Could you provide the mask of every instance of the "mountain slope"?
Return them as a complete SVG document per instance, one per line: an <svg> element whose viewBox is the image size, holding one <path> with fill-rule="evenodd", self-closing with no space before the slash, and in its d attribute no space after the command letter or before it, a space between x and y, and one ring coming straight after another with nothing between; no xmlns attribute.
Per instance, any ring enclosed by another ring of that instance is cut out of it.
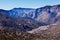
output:
<svg viewBox="0 0 60 40"><path fill-rule="evenodd" d="M11 30L15 30L26 31L31 30L38 27L39 25L37 24L39 23L30 18L21 17L17 18L12 17L6 14L7 13L0 12L0 29L4 30L2 29ZM19 20L19 18L20 18L20 19Z"/></svg>
<svg viewBox="0 0 60 40"><path fill-rule="evenodd" d="M40 35L32 34L28 33L19 31L15 30L17 31L11 30L0 30L0 40L60 40L60 39L59 35L55 36L49 35L42 33L38 34Z"/></svg>
<svg viewBox="0 0 60 40"><path fill-rule="evenodd" d="M60 5L55 5L53 6L47 6L40 8L36 9L36 20L40 22L47 23L45 24L50 24L54 23L59 19L60 19L60 18L57 18L60 16Z"/></svg>
<svg viewBox="0 0 60 40"><path fill-rule="evenodd" d="M47 6L35 9L31 8L16 8L9 10L4 10L0 9L0 12L4 12L10 16L17 17L27 17L35 20L39 22L40 22L40 23L42 26L45 25L56 23L56 21L60 19L60 5L55 5L53 6Z"/></svg>
<svg viewBox="0 0 60 40"><path fill-rule="evenodd" d="M20 29L25 31L29 30L29 31L33 29L37 28L42 26L46 26L47 25L53 24L58 22L60 22L60 5L54 5L54 6L45 6L45 7L41 7L42 8L32 9L32 8L15 8L10 10L2 10L2 9L0 9L0 17L1 19L0 20L2 20L0 24L2 23L3 26L5 27L6 26L9 26L7 29L9 29L9 27L11 27L12 26L13 29L18 28L18 29ZM13 24L15 27L13 27ZM18 26L17 28L16 26ZM23 26L20 25L23 25ZM23 27L23 26L25 26ZM3 18L3 19L2 18ZM2 28L2 27L1 28Z"/></svg>

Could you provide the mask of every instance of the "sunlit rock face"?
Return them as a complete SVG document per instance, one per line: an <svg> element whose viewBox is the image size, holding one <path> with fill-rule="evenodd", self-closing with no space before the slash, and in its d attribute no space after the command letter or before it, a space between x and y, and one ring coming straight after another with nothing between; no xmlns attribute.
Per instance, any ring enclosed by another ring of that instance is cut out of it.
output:
<svg viewBox="0 0 60 40"><path fill-rule="evenodd" d="M59 30L60 32L60 23L56 23L48 25L44 26L41 26L37 28L30 31L26 31L29 33L36 34L38 34L45 31L46 34L52 35L56 35L60 33Z"/></svg>
<svg viewBox="0 0 60 40"><path fill-rule="evenodd" d="M43 30L43 31L48 29L49 27L49 25L45 26L41 26L37 28L30 31L26 31L29 33L34 33L32 34L39 33Z"/></svg>
<svg viewBox="0 0 60 40"><path fill-rule="evenodd" d="M56 22L56 21L60 19L59 16L60 18L60 5L55 5L53 6L47 6L40 8L36 9L36 10L35 14L36 12L35 19L36 20L40 22L48 24L52 24Z"/></svg>
<svg viewBox="0 0 60 40"><path fill-rule="evenodd" d="M41 12L43 13L39 15L36 20L42 22L48 22L49 18L50 18L50 14L49 14L46 12Z"/></svg>

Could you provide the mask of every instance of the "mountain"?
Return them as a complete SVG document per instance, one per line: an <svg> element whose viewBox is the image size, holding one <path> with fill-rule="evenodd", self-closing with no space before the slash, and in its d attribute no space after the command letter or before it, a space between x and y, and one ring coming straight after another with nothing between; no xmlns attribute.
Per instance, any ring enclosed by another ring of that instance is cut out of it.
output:
<svg viewBox="0 0 60 40"><path fill-rule="evenodd" d="M15 8L11 10L9 10L9 14L12 16L17 17L25 17L34 18L33 14L34 15L33 13L35 12L35 9L29 8Z"/></svg>
<svg viewBox="0 0 60 40"><path fill-rule="evenodd" d="M4 28L5 30L20 30L20 31L23 31L25 32L39 27L39 26L38 22L35 21L36 21L30 18L20 17L19 18L14 18L15 17L9 16L9 15L3 12L0 12L0 28L2 31ZM19 19L20 18L20 19Z"/></svg>
<svg viewBox="0 0 60 40"><path fill-rule="evenodd" d="M54 23L60 22L60 5L54 5L54 6L45 6L45 7L37 8L37 9L33 9L33 8L15 8L10 10L3 10L3 9L0 9L0 17L1 19L0 20L1 20L1 23L0 24L2 24L5 27L5 26L10 26L10 27L13 26L12 28L14 29L18 27L18 29L21 29L21 30L27 31L28 29L29 31L33 29L38 28L39 29L39 28L44 28L40 26L46 26L46 25L54 24ZM20 27L21 23L23 26L22 27ZM24 28L23 26L25 26ZM9 27L7 29L9 29ZM15 25L13 26L13 25ZM3 18L3 19L2 18ZM14 26L15 26L15 27ZM2 28L2 27L1 27Z"/></svg>
<svg viewBox="0 0 60 40"><path fill-rule="evenodd" d="M60 5L55 5L53 6L47 6L35 9L31 8L15 8L10 10L6 10L0 9L0 39L3 40L18 40L16 39L21 40L60 40Z"/></svg>
<svg viewBox="0 0 60 40"><path fill-rule="evenodd" d="M53 6L47 6L40 8L36 9L36 16L37 14L36 19L37 21L42 22L48 24L50 24L55 23L59 18L60 20L59 16L60 18L60 5L55 5Z"/></svg>
<svg viewBox="0 0 60 40"><path fill-rule="evenodd" d="M9 10L4 10L0 9L0 12L4 12L10 16L17 17L27 17L35 20L39 22L40 22L40 23L42 26L45 25L56 23L58 19L59 21L60 17L60 5L56 5L52 6L47 6L35 9L31 8L16 8Z"/></svg>

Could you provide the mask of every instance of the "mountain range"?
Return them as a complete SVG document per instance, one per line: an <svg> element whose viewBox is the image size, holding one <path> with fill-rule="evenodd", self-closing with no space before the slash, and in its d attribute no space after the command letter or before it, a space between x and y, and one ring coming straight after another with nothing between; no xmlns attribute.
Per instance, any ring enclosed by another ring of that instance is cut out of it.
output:
<svg viewBox="0 0 60 40"><path fill-rule="evenodd" d="M46 6L39 8L33 9L35 8L14 8L10 10L6 10L0 9L0 40L60 40L60 5L56 5L52 6Z"/></svg>
<svg viewBox="0 0 60 40"><path fill-rule="evenodd" d="M9 16L18 17L26 17L31 18L41 23L49 24L54 23L59 19L60 15L60 5L55 5L53 6L47 6L35 9L29 8L16 8L9 10L4 10L0 9L0 12L3 12L9 15Z"/></svg>
<svg viewBox="0 0 60 40"><path fill-rule="evenodd" d="M29 31L33 29L38 28L42 26L44 26L57 23L60 22L60 5L56 5L52 6L47 6L35 9L31 8L14 8L10 10L6 10L0 9L0 18L1 22L0 23L2 23L4 26L9 25L11 27L11 25L17 26L17 25L21 26L19 25L25 25L26 26L28 23L29 26L25 28L23 27L22 27L17 28L23 30L27 31L25 29L29 30ZM15 27L12 27L13 28L15 29ZM10 20L11 22L12 23L9 22ZM17 24L14 23L17 22ZM2 20L2 18L3 18L3 19ZM5 20L6 20L6 21L5 22ZM12 20L13 20L13 21L12 22ZM7 23L6 24L6 22L7 22ZM23 22L23 23L22 24L22 22ZM8 23L9 23L9 24L8 25ZM7 29L8 29L8 28L7 27ZM25 23L26 23L26 24L25 24Z"/></svg>

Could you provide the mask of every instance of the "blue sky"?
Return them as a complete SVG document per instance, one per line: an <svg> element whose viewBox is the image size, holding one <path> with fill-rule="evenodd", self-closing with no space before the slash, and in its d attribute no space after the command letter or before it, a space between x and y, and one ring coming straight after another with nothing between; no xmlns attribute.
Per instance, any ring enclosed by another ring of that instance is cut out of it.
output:
<svg viewBox="0 0 60 40"><path fill-rule="evenodd" d="M10 10L8 9L10 9L22 7L23 8L37 8L42 7L48 5L55 5L60 4L60 0L0 0L0 9Z"/></svg>

